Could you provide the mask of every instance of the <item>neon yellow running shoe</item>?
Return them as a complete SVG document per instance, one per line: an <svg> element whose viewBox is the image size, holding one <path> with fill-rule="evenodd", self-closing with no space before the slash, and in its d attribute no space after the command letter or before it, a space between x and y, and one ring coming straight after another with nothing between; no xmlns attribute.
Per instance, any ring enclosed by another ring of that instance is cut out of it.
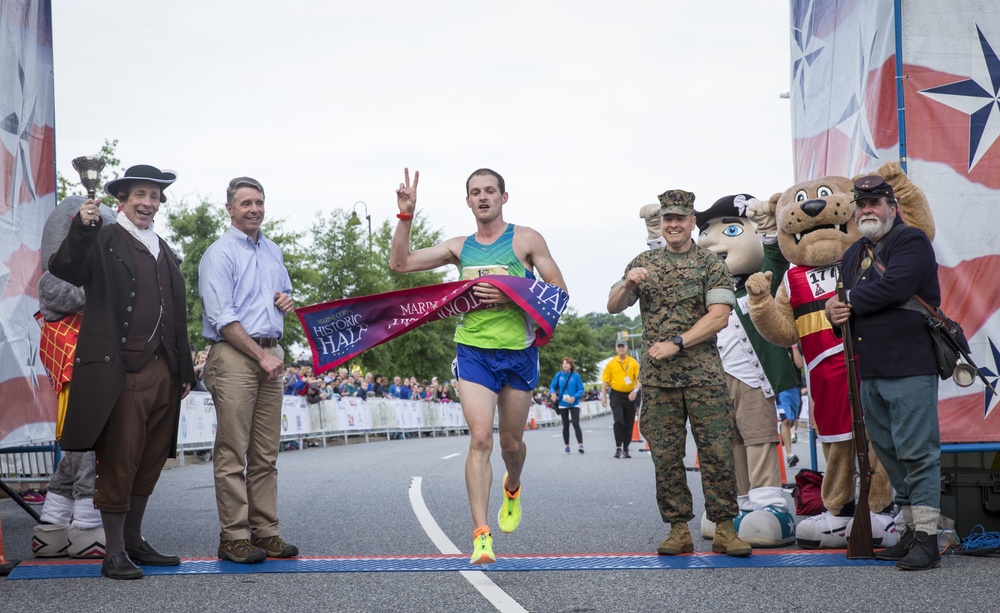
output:
<svg viewBox="0 0 1000 613"><path fill-rule="evenodd" d="M494 563L496 559L492 549L492 538L489 532L487 531L474 536L473 552L471 556L470 563L475 565L482 564L489 564Z"/></svg>
<svg viewBox="0 0 1000 613"><path fill-rule="evenodd" d="M507 474L504 474L503 487L504 501L498 515L498 521L501 531L507 533L511 533L518 527L522 514L520 496L522 489L520 485L516 493L511 494L506 488Z"/></svg>

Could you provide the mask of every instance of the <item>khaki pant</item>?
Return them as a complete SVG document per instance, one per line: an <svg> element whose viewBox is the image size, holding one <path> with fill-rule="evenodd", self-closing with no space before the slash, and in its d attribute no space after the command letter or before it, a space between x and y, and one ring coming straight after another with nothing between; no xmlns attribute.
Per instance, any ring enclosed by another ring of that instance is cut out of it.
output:
<svg viewBox="0 0 1000 613"><path fill-rule="evenodd" d="M283 400L283 383L282 379L268 380L256 361L226 342L212 344L204 369L204 383L213 397L218 423L213 455L216 498L223 541L279 535L277 508L277 474L276 461L278 456L281 412ZM284 353L281 346L264 350L283 361Z"/></svg>
<svg viewBox="0 0 1000 613"><path fill-rule="evenodd" d="M729 399L735 410L736 427L733 444L734 462L738 495L747 495L750 490L762 487L781 487L780 468L776 451L779 440L776 415L775 398L766 398L761 388L753 388L727 373L725 377Z"/></svg>

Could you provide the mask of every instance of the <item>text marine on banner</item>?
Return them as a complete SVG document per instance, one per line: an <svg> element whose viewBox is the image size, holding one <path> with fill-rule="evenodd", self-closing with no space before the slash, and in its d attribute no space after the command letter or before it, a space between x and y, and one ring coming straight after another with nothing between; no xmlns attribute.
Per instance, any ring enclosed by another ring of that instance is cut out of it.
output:
<svg viewBox="0 0 1000 613"><path fill-rule="evenodd" d="M544 345L549 341L560 316L567 307L569 296L562 288L537 280L510 276L492 276L401 290L381 294L338 300L295 309L312 350L314 371L320 374L345 362L366 350L388 341L425 323L490 307L477 300L472 291L474 284L488 282L498 288L531 318L538 328L534 345Z"/></svg>

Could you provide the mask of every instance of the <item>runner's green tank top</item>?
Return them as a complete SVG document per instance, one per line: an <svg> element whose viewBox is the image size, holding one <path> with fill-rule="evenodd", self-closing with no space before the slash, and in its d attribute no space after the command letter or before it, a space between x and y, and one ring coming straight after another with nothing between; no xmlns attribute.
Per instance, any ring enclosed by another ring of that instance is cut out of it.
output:
<svg viewBox="0 0 1000 613"><path fill-rule="evenodd" d="M459 343L478 348L495 349L524 349L531 346L535 339L535 328L533 320L521 309L511 302L502 307L470 312L463 315L461 323L457 327L454 340ZM473 266L506 266L509 275L533 279L534 275L526 269L512 249L515 224L509 224L502 235L490 245L478 243L474 235L469 236L463 245L460 257L461 269Z"/></svg>

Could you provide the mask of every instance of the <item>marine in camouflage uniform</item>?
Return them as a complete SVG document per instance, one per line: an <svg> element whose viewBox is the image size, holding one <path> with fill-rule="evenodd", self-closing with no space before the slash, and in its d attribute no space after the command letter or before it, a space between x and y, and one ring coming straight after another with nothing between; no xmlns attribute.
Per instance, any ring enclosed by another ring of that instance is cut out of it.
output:
<svg viewBox="0 0 1000 613"><path fill-rule="evenodd" d="M735 301L732 277L722 260L709 250L699 247L690 237L695 224L693 212L694 194L681 190L670 190L659 196L663 233L667 248L641 253L627 265L623 279L610 290L608 312L616 313L639 301L643 326L643 357L640 378L645 396L639 425L650 446L655 468L658 506L663 521L671 524L671 536L681 528L686 538L680 551L663 551L666 540L658 551L665 554L692 551L686 523L694 517L683 461L686 441L686 422L689 418L699 453L707 516L718 525L728 521L727 536L738 510L732 446L734 415L729 403L721 361L716 344L716 333L726 326ZM713 550L742 556L751 554L749 546L736 539L738 552L713 542Z"/></svg>

